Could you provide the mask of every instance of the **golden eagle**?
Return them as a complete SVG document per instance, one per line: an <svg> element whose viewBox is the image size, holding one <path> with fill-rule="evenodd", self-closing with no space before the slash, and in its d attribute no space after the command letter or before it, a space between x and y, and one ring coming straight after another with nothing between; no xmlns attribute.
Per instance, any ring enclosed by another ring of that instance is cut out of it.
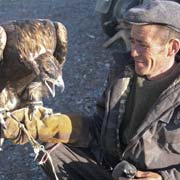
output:
<svg viewBox="0 0 180 180"><path fill-rule="evenodd" d="M30 19L28 20L20 20L12 21L0 24L0 108L4 109L13 110L24 106L30 104L35 104L39 102L42 102L42 98L50 92L54 97L55 93L55 85L60 86L63 90L64 84L62 78L62 68L65 61L67 50L67 31L65 27L62 23L58 22L53 22L49 20L45 19Z"/></svg>

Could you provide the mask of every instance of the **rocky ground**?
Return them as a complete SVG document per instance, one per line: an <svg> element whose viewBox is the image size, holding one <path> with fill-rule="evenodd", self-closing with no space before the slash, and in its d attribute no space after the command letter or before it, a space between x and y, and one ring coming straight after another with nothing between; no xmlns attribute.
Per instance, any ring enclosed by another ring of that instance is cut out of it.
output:
<svg viewBox="0 0 180 180"><path fill-rule="evenodd" d="M96 0L29 0L0 0L0 23L9 20L29 18L44 18L63 22L69 31L69 45L67 59L64 68L64 79L66 87L64 93L60 94L57 90L57 94L55 98L50 98L45 101L46 106L53 108L56 111L64 113L69 112L82 112L88 114L93 113L95 105L96 99L101 93L104 87L109 66L112 61L111 53L117 48L115 46L108 49L103 49L102 44L107 40L107 36L103 33L100 25L99 14L94 11ZM6 140L3 152L0 152L0 180L46 180L47 178L42 171L33 160L34 156L32 149L29 144L23 145L14 145Z"/></svg>

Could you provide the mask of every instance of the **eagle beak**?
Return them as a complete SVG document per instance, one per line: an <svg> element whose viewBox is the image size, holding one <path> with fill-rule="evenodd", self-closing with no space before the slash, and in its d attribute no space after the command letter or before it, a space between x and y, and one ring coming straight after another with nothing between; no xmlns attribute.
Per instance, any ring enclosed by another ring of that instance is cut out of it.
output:
<svg viewBox="0 0 180 180"><path fill-rule="evenodd" d="M65 87L64 82L62 76L59 76L55 84L56 86L60 88L60 92L62 93L63 92Z"/></svg>
<svg viewBox="0 0 180 180"><path fill-rule="evenodd" d="M59 87L61 92L61 94L64 90L64 82L62 78L62 76L59 76L55 83L51 82L52 81L45 80L45 84L52 96L53 97L55 97L55 86Z"/></svg>

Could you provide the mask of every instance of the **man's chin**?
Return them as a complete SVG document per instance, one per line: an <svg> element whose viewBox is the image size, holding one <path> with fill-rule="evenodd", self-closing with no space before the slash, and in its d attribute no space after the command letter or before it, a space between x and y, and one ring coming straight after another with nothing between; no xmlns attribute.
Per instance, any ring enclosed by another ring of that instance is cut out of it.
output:
<svg viewBox="0 0 180 180"><path fill-rule="evenodd" d="M137 74L141 76L145 75L145 74L144 70L137 68L139 69L135 68L136 75Z"/></svg>

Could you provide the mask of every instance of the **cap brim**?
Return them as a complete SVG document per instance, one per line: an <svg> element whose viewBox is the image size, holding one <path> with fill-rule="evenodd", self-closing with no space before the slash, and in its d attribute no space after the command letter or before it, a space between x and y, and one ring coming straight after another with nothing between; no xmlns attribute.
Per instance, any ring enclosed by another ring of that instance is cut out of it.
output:
<svg viewBox="0 0 180 180"><path fill-rule="evenodd" d="M174 30L178 32L180 32L180 29L178 29L172 26L162 23L156 23L152 22L148 23L144 22L135 22L127 20L123 20L127 23L133 25L149 25L147 24L151 25L155 24L153 25L161 25L169 27L169 28Z"/></svg>

